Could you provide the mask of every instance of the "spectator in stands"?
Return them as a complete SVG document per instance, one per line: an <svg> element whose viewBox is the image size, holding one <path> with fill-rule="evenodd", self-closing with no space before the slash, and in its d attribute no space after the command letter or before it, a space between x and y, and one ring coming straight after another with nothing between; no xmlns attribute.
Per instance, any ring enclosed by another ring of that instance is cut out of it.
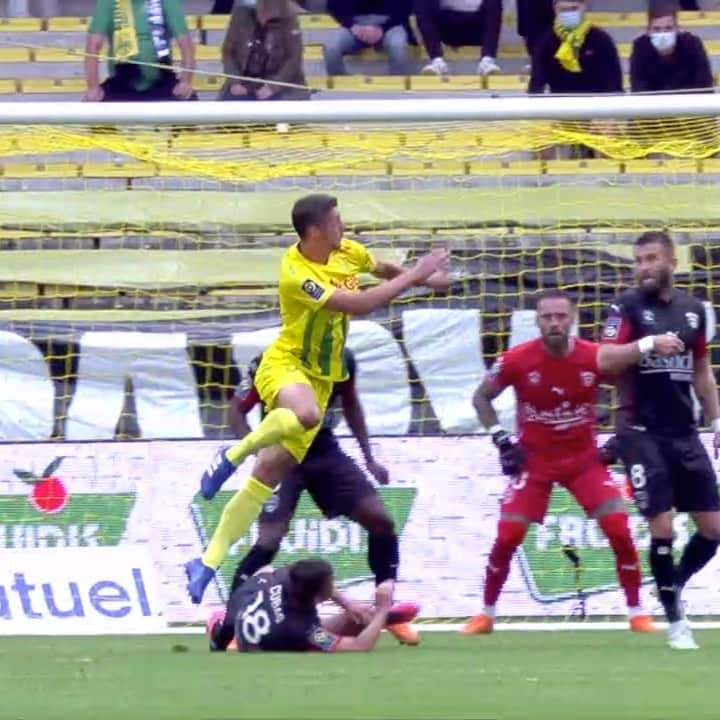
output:
<svg viewBox="0 0 720 720"><path fill-rule="evenodd" d="M463 46L481 46L483 51L476 71L484 76L501 71L496 59L501 28L503 11L502 0L415 0L415 12L418 28L430 61L422 70L423 74L447 74L449 69L443 55L443 44L456 47Z"/></svg>
<svg viewBox="0 0 720 720"><path fill-rule="evenodd" d="M696 11L700 10L698 0L680 0L680 6L682 10L687 11Z"/></svg>
<svg viewBox="0 0 720 720"><path fill-rule="evenodd" d="M631 88L633 92L661 91L670 92L681 90L712 90L714 84L710 62L701 39L695 35L678 29L677 6L668 0L663 0L651 5L648 11L648 31L634 41L630 64Z"/></svg>
<svg viewBox="0 0 720 720"><path fill-rule="evenodd" d="M226 74L244 78L240 80L228 79L220 92L219 100L259 100L280 99L285 100L308 99L309 95L303 70L303 46L302 35L298 20L298 6L291 0L258 0L255 8L247 0L243 0L235 4L222 48L223 70ZM254 77L264 82L252 81Z"/></svg>
<svg viewBox="0 0 720 720"><path fill-rule="evenodd" d="M85 73L87 88L85 99L89 101L189 100L198 98L193 91L194 45L183 14L181 0L97 0L86 44ZM110 44L109 77L101 84L99 80L99 56L106 42ZM172 69L171 42L173 38L177 40L181 54L182 71L178 78Z"/></svg>
<svg viewBox="0 0 720 720"><path fill-rule="evenodd" d="M553 0L517 0L517 32L524 39L528 54L531 58L538 40L554 25L554 13Z"/></svg>
<svg viewBox="0 0 720 720"><path fill-rule="evenodd" d="M412 7L412 0L328 0L327 7L328 11L341 26L324 45L324 56L327 75L334 76L346 74L344 56L354 54L368 47L382 48L387 52L389 64L389 73L395 75L406 75L409 71L408 49L409 33L409 18Z"/></svg>
<svg viewBox="0 0 720 720"><path fill-rule="evenodd" d="M211 14L216 14L227 15L231 13L234 5L234 0L214 0L213 5L211 10Z"/></svg>
<svg viewBox="0 0 720 720"><path fill-rule="evenodd" d="M553 93L575 94L592 93L621 93L623 89L621 64L615 43L607 32L591 24L586 17L586 3L582 0L555 0L555 25L539 39L533 53L531 74L528 93L543 93L547 87Z"/></svg>

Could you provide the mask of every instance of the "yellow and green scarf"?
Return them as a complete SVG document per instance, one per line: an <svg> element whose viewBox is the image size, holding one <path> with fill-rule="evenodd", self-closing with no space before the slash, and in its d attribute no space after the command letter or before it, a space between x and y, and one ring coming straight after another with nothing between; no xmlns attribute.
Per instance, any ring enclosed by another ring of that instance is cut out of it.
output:
<svg viewBox="0 0 720 720"><path fill-rule="evenodd" d="M592 26L589 20L585 19L575 28L569 29L560 25L556 18L554 26L554 31L556 35L560 40L560 45L554 57L566 71L577 73L581 72L579 57L580 50L585 41L587 35Z"/></svg>
<svg viewBox="0 0 720 720"><path fill-rule="evenodd" d="M132 0L115 0L114 15L113 48L113 52L118 61L126 61L138 55L139 49L136 31L134 14L132 4Z"/></svg>

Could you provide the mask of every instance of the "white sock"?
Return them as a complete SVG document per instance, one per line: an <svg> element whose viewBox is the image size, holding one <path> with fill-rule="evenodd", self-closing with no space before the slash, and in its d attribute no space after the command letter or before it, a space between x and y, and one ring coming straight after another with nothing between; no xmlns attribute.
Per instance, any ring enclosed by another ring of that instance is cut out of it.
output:
<svg viewBox="0 0 720 720"><path fill-rule="evenodd" d="M490 606L486 605L484 610L484 614L492 618L495 618L495 606Z"/></svg>
<svg viewBox="0 0 720 720"><path fill-rule="evenodd" d="M628 614L629 618L633 618L640 615L644 615L645 614L641 606L636 606L634 607L628 607Z"/></svg>

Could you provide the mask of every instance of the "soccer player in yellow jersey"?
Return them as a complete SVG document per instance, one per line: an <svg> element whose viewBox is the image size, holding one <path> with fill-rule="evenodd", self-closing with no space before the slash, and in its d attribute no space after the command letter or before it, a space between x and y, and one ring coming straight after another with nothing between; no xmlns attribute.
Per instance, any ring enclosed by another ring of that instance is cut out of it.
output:
<svg viewBox="0 0 720 720"><path fill-rule="evenodd" d="M257 454L252 476L226 505L214 534L203 556L186 563L187 589L193 603L200 603L205 590L231 546L247 531L274 489L293 465L302 461L320 427L334 383L344 380L347 375L343 355L350 315L365 315L384 306L408 288L423 284L434 289L447 288L450 279L445 271L448 255L446 250L436 250L422 257L408 270L394 263L377 260L359 243L343 238L344 229L335 197L313 193L298 200L292 209L292 222L299 239L285 254L281 263L279 285L281 328L279 336L264 353L255 376L255 384L268 412L260 424L234 446L220 451L200 480L203 497L212 497L246 457ZM358 273L370 273L387 281L365 291L359 292Z"/></svg>

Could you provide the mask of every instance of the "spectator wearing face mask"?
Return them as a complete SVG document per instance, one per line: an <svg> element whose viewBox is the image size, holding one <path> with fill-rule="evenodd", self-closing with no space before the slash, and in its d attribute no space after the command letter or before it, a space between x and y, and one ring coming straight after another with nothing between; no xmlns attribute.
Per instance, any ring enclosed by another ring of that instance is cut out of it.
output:
<svg viewBox="0 0 720 720"><path fill-rule="evenodd" d="M630 64L631 92L669 92L685 90L706 90L711 91L714 84L710 63L701 39L692 33L678 30L677 6L672 2L664 1L652 5L648 12L648 23L647 32L634 41Z"/></svg>
<svg viewBox="0 0 720 720"><path fill-rule="evenodd" d="M538 41L533 53L531 74L528 93L543 93L547 88L552 93L568 94L603 93L622 93L622 72L618 51L612 38L606 31L590 23L586 16L586 3L582 0L554 0L555 21L552 29L547 31Z"/></svg>

